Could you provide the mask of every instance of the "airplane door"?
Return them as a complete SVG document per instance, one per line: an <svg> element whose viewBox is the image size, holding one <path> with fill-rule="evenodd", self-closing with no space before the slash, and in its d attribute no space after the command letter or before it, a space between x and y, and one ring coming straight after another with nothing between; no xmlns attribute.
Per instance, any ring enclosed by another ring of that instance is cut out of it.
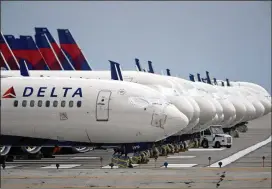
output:
<svg viewBox="0 0 272 189"><path fill-rule="evenodd" d="M96 105L96 120L99 121L108 121L109 117L109 105L111 93L111 91L103 90L98 93L98 95Z"/></svg>

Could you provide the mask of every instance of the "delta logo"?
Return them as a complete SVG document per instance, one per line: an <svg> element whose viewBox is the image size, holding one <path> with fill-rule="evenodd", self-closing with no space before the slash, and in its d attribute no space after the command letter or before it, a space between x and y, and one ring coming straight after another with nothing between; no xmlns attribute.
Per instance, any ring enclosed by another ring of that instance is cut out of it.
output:
<svg viewBox="0 0 272 189"><path fill-rule="evenodd" d="M45 87L40 87L37 89L35 91L33 87L25 87L23 92L22 97L27 97L34 96L34 95L38 97L44 97L48 95L50 97L57 97L61 96L64 97L71 96L72 98L78 96L78 97L82 97L82 89L80 88L74 89L71 87L64 87L60 89L58 89L59 91L59 93L56 92L56 88L55 87L51 88ZM11 87L3 94L2 98L16 98L16 94L14 89L15 88Z"/></svg>
<svg viewBox="0 0 272 189"><path fill-rule="evenodd" d="M3 94L2 98L16 98L16 94L13 87L11 87Z"/></svg>

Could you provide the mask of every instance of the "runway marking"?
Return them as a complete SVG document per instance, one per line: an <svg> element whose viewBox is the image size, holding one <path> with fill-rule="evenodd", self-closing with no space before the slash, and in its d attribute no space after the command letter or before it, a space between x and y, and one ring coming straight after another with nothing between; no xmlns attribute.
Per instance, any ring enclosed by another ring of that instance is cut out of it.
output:
<svg viewBox="0 0 272 189"><path fill-rule="evenodd" d="M80 157L74 157L70 159L100 159L100 157L86 157L82 156Z"/></svg>
<svg viewBox="0 0 272 189"><path fill-rule="evenodd" d="M195 166L198 164L168 164L167 168L186 168ZM165 166L160 167L163 168L165 168Z"/></svg>
<svg viewBox="0 0 272 189"><path fill-rule="evenodd" d="M18 166L6 166L5 169L11 169L16 167L20 167ZM3 169L2 165L1 168L2 169Z"/></svg>
<svg viewBox="0 0 272 189"><path fill-rule="evenodd" d="M59 169L64 169L76 167L81 166L81 164L60 164L59 167ZM51 164L50 166L42 167L40 168L48 169L52 168L56 169L56 164Z"/></svg>
<svg viewBox="0 0 272 189"><path fill-rule="evenodd" d="M110 169L112 168L108 165L104 166L101 168ZM113 170L114 169L120 168L117 166L113 166Z"/></svg>
<svg viewBox="0 0 272 189"><path fill-rule="evenodd" d="M188 151L221 151L227 149L225 148L205 148L207 149L203 148L190 148L192 149L188 149Z"/></svg>
<svg viewBox="0 0 272 189"><path fill-rule="evenodd" d="M222 167L223 167L237 160L253 151L254 151L263 146L271 142L271 135L269 138L252 146L249 147L234 154L224 159L220 160L217 162L216 162L209 166L212 167L219 167L218 163L221 162L222 162Z"/></svg>
<svg viewBox="0 0 272 189"><path fill-rule="evenodd" d="M197 156L184 156L180 155L182 156L168 156L167 158L173 159L177 158L178 159L185 159L194 158Z"/></svg>

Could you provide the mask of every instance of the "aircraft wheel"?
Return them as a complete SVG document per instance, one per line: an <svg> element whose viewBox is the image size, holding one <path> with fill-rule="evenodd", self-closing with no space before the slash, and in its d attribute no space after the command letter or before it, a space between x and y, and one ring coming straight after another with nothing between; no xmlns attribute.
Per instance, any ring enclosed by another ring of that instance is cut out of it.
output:
<svg viewBox="0 0 272 189"><path fill-rule="evenodd" d="M39 153L42 148L43 147L37 146L24 146L20 148L22 149L22 151L29 154L33 155Z"/></svg>
<svg viewBox="0 0 272 189"><path fill-rule="evenodd" d="M72 147L72 152L75 153L84 153L90 151L90 148L88 147Z"/></svg>
<svg viewBox="0 0 272 189"><path fill-rule="evenodd" d="M11 146L0 146L0 151L1 155L0 153L1 156L5 156L10 152Z"/></svg>

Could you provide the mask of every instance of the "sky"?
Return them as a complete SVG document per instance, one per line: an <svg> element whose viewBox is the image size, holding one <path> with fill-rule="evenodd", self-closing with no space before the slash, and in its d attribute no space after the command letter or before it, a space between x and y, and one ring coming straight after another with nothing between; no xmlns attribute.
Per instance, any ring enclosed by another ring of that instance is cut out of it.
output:
<svg viewBox="0 0 272 189"><path fill-rule="evenodd" d="M204 77L206 70L210 72L210 76L219 79L229 78L234 81L247 81L261 85L271 93L271 1L206 1L200 2L192 1L107 1L50 1L46 2L40 1L1 1L1 30L3 34L24 35L34 35L34 27L47 27L58 42L57 28L69 29L94 70L104 70L110 67L108 60L112 60L120 63L123 70L135 70L134 58L139 58L142 66L147 68L147 61L151 59L156 73L166 72L166 68L170 69L172 75L187 79L190 73L194 74L199 73Z"/></svg>

